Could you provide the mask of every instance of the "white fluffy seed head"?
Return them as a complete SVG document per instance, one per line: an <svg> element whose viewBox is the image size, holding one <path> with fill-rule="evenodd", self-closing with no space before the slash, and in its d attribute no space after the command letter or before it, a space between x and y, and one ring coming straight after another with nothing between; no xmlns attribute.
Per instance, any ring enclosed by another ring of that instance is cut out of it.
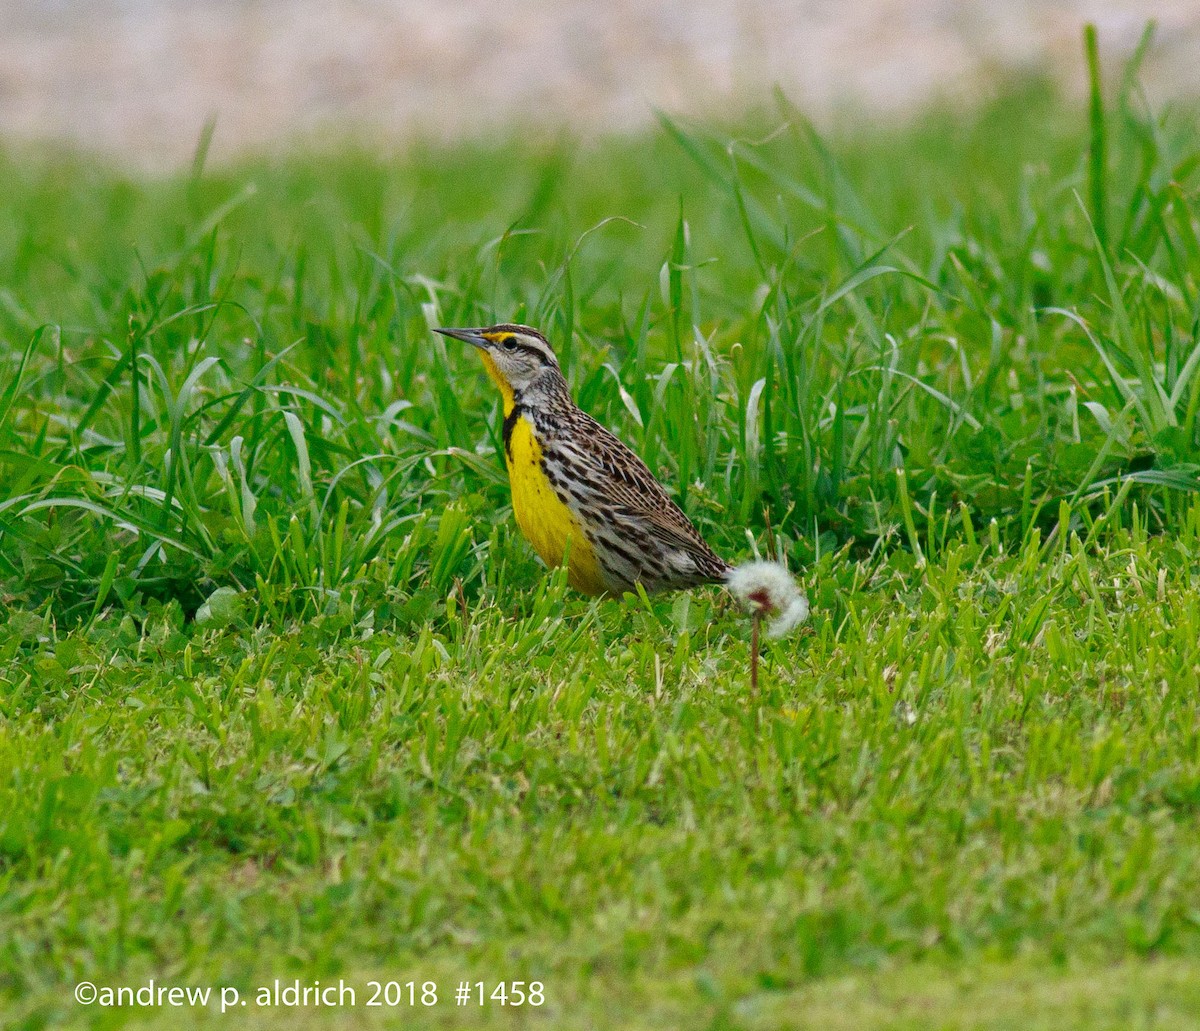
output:
<svg viewBox="0 0 1200 1031"><path fill-rule="evenodd" d="M751 561L734 568L726 577L726 584L731 593L753 614L774 616L767 628L768 637L775 638L784 636L808 617L810 609L807 598L787 569L779 563L767 561Z"/></svg>

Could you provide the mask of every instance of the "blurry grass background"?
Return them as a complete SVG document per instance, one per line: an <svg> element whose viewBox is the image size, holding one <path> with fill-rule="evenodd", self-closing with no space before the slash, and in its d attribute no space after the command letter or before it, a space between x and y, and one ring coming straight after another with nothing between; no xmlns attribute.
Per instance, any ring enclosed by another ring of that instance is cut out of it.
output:
<svg viewBox="0 0 1200 1031"><path fill-rule="evenodd" d="M442 141L508 130L515 121L568 126L583 137L646 129L657 107L697 117L734 112L779 84L820 126L843 125L848 113L867 111L880 118L905 118L940 99L965 110L1012 75L1039 69L1075 99L1086 95L1086 71L1077 58L1081 24L1096 22L1107 59L1116 63L1133 52L1145 22L1156 20L1156 42L1140 76L1155 104L1200 93L1200 10L1192 0L865 0L851 5L812 0L660 0L655 4L585 0L511 0L501 5L462 0L6 0L0 19L0 137L60 141L100 152L127 167L165 171L185 163L207 118L220 113L212 153L225 160L255 146L276 149L298 139L340 138L347 125L394 146L424 133Z"/></svg>
<svg viewBox="0 0 1200 1031"><path fill-rule="evenodd" d="M819 135L783 96L734 125L663 120L656 131L586 145L539 133L383 155L349 147L209 168L202 140L191 173L147 181L72 153L8 150L0 166L0 932L0 989L25 1027L88 1019L68 998L72 981L167 975L194 983L282 976L537 977L548 984L554 1025L806 1026L789 1002L814 978L924 962L918 970L987 968L1030 956L1088 984L1088 965L1169 955L1197 970L1197 643L1200 174L1193 113L1148 111L1137 87L1137 58L1082 110L1033 79L967 117L933 109L911 123ZM497 444L498 404L475 359L428 329L514 319L538 325L555 341L579 403L640 451L723 555L775 549L806 578L816 607L811 631L776 648L762 699L745 697L745 625L712 591L646 604L586 603L541 570L514 528ZM967 1002L948 1026L992 1026ZM1088 1026L1086 991L1065 1019Z"/></svg>
<svg viewBox="0 0 1200 1031"><path fill-rule="evenodd" d="M367 608L402 599L426 579L441 593L455 576L472 592L510 559L502 514L508 494L495 446L497 401L469 355L432 337L429 328L516 319L538 325L556 341L579 403L631 442L723 552L737 557L767 518L805 561L817 547L868 546L900 535L915 553L922 537L999 525L1008 537L1057 519L1061 500L1085 507L1121 485L1157 531L1171 524L1195 487L1200 370L1195 271L1200 255L1194 200L1198 156L1187 118L1163 120L1141 110L1130 76L1109 108L1096 107L1088 124L1034 83L967 122L932 115L912 127L827 143L781 97L774 118L726 129L664 121L660 133L582 150L561 139L413 152L395 163L353 150L206 172L201 150L192 175L145 185L67 157L7 157L0 316L7 370L0 399L0 580L12 604L86 619L110 601L177 600L189 616L216 586L252 590L260 612L308 616L355 596Z"/></svg>

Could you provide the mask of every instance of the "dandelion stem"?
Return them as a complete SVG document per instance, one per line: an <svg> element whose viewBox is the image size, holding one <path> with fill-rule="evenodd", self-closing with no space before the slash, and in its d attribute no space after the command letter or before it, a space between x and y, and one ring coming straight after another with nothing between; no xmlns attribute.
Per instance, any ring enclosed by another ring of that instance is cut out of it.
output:
<svg viewBox="0 0 1200 1031"><path fill-rule="evenodd" d="M762 619L761 612L756 609L753 614L752 619L751 653L750 682L752 695L757 696L758 692L758 672L760 643L760 627Z"/></svg>

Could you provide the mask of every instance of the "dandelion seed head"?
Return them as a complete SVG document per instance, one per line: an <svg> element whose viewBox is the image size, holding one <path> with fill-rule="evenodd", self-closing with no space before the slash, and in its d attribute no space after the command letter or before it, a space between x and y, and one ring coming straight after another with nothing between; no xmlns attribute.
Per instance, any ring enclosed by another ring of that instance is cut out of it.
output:
<svg viewBox="0 0 1200 1031"><path fill-rule="evenodd" d="M807 597L802 593L798 593L791 603L767 627L768 637L775 639L784 637L792 630L806 620L810 612L810 607Z"/></svg>
<svg viewBox="0 0 1200 1031"><path fill-rule="evenodd" d="M763 561L751 561L732 569L726 580L727 589L752 613L761 616L771 615L775 617L766 628L770 638L781 638L806 619L810 610L808 600L786 568L777 562Z"/></svg>

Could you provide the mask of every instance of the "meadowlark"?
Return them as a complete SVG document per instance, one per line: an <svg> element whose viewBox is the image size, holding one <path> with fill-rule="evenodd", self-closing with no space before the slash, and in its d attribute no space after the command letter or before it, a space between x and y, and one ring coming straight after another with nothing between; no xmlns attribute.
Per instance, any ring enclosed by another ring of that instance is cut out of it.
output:
<svg viewBox="0 0 1200 1031"><path fill-rule="evenodd" d="M807 602L787 573L771 563L754 563L736 568L716 554L634 451L575 404L550 342L537 330L521 324L499 324L487 328L437 329L438 333L470 343L479 349L486 371L501 393L504 419L502 438L516 522L532 547L550 568L567 563L568 584L587 595L620 595L641 586L649 593L723 582L748 604L780 613L774 629L786 629L778 620L798 622L808 614ZM780 594L783 581L791 587Z"/></svg>

